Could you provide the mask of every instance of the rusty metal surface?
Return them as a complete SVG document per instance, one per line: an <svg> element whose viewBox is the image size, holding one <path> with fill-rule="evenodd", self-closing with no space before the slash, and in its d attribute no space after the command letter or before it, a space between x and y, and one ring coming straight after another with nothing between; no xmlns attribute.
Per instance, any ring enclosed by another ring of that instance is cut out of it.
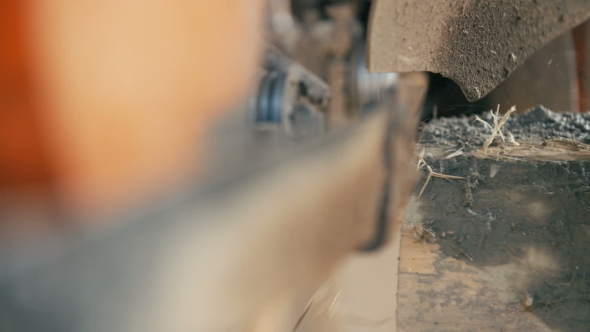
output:
<svg viewBox="0 0 590 332"><path fill-rule="evenodd" d="M590 0L518 0L484 1L466 0L450 1L428 0L376 0L372 10L368 36L368 66L370 71L379 72L387 72L432 71L452 79L460 85L468 100L472 101L480 99L489 93L522 63L526 59L538 49L567 30L587 20L590 16Z"/></svg>

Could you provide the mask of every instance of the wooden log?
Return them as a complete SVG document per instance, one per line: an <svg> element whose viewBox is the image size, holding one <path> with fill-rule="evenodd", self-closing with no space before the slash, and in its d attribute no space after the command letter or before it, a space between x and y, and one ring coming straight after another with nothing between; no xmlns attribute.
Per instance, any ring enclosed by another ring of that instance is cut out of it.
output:
<svg viewBox="0 0 590 332"><path fill-rule="evenodd" d="M501 129L502 116L485 115L479 120L474 117L440 119L432 122L422 128L418 149L424 178L415 189L415 198L422 189L423 195L408 206L402 239L398 296L398 331L586 331L590 323L590 173L590 114L557 114L539 107L524 114L508 118ZM483 149L494 128L496 135L489 147ZM424 183L430 173L430 180L424 188Z"/></svg>

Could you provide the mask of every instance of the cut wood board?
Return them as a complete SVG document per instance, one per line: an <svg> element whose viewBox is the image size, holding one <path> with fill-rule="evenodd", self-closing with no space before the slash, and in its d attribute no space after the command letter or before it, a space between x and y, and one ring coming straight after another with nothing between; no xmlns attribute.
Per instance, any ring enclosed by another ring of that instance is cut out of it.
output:
<svg viewBox="0 0 590 332"><path fill-rule="evenodd" d="M438 244L417 241L410 225L406 224L402 232L400 258L397 319L397 331L402 332L449 331L552 331L535 316L526 311L520 303L506 303L499 294L501 290L490 278L489 273L468 265L463 261L445 255ZM420 215L406 216L419 221Z"/></svg>
<svg viewBox="0 0 590 332"><path fill-rule="evenodd" d="M495 122L490 115L474 118L450 118L435 120L422 128L418 150L423 157L424 177L415 190L422 193L420 200L411 202L406 211L406 227L402 233L397 313L398 331L556 331L565 332L590 331L590 210L590 114L557 114L542 108L536 108L529 112L509 118L502 129L505 137L513 138L516 142L503 142L500 136L487 149L483 147ZM428 172L443 174L449 178L433 177L425 185ZM420 227L426 227L433 235L423 236Z"/></svg>

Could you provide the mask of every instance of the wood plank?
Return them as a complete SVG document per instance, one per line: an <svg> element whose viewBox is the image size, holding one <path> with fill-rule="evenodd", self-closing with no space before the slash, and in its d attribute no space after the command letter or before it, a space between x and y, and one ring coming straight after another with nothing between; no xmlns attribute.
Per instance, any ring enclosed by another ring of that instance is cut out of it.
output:
<svg viewBox="0 0 590 332"><path fill-rule="evenodd" d="M495 285L483 278L480 271L455 258L445 256L437 243L416 243L410 227L406 226L402 233L398 295L397 332L450 331L552 331L536 317L525 311L519 303L504 304L495 291Z"/></svg>
<svg viewBox="0 0 590 332"><path fill-rule="evenodd" d="M488 147L483 147L484 142L490 142L490 128L501 122L489 115L482 115L489 127L476 118L449 118L433 121L422 129L418 151L423 151L424 178L414 191L418 196L428 173L437 172L425 188L419 201L411 200L405 214L406 226L402 233L398 295L398 331L590 331L590 257L587 253L590 248L590 138L586 129L590 124L590 114L557 114L542 108L536 108L529 112L508 118L501 129L505 137L515 137L516 143L503 142L499 135ZM418 231L427 227L428 232Z"/></svg>

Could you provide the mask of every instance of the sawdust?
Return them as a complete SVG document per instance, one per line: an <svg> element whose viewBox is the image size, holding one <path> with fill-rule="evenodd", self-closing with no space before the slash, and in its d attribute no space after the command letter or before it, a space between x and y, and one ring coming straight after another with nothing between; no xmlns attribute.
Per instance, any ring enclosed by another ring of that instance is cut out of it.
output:
<svg viewBox="0 0 590 332"><path fill-rule="evenodd" d="M489 158L497 160L519 160L554 161L590 160L590 145L574 140L563 138L550 138L541 143L535 142L517 142L512 133L508 132L507 137L502 133L502 128L512 113L517 110L514 106L505 114L500 119L499 110L499 104L496 113L490 112L494 126L476 116L475 119L491 130L491 133L484 143L482 148L473 153L479 158ZM502 141L495 146L490 148L490 146L498 136Z"/></svg>
<svg viewBox="0 0 590 332"><path fill-rule="evenodd" d="M494 125L493 127L489 124L477 116L475 116L476 120L482 123L490 129L491 129L491 135L484 143L483 149L484 153L487 152L488 147L493 143L496 137L500 137L505 142L505 137L502 131L502 127L506 122L512 113L516 111L516 109L514 106L508 110L509 111L500 118L499 114L500 106L499 104L495 114L490 110L490 115L492 116ZM516 145L520 144L516 143L514 138L510 133L510 142Z"/></svg>
<svg viewBox="0 0 590 332"><path fill-rule="evenodd" d="M499 291L500 299L506 304L510 304L528 301L530 304L523 303L527 308L533 306L534 300L529 291L538 275L548 276L556 274L559 270L559 266L553 255L542 252L532 247L525 250L524 256L515 259L509 263L496 266L485 267L479 271L482 278L490 282L496 286Z"/></svg>
<svg viewBox="0 0 590 332"><path fill-rule="evenodd" d="M488 148L484 151L478 150L473 154L479 158L488 158L498 160L524 160L547 161L590 161L590 145L576 141L564 139L549 139L541 143L530 143L522 142L517 145L500 143L497 146Z"/></svg>

